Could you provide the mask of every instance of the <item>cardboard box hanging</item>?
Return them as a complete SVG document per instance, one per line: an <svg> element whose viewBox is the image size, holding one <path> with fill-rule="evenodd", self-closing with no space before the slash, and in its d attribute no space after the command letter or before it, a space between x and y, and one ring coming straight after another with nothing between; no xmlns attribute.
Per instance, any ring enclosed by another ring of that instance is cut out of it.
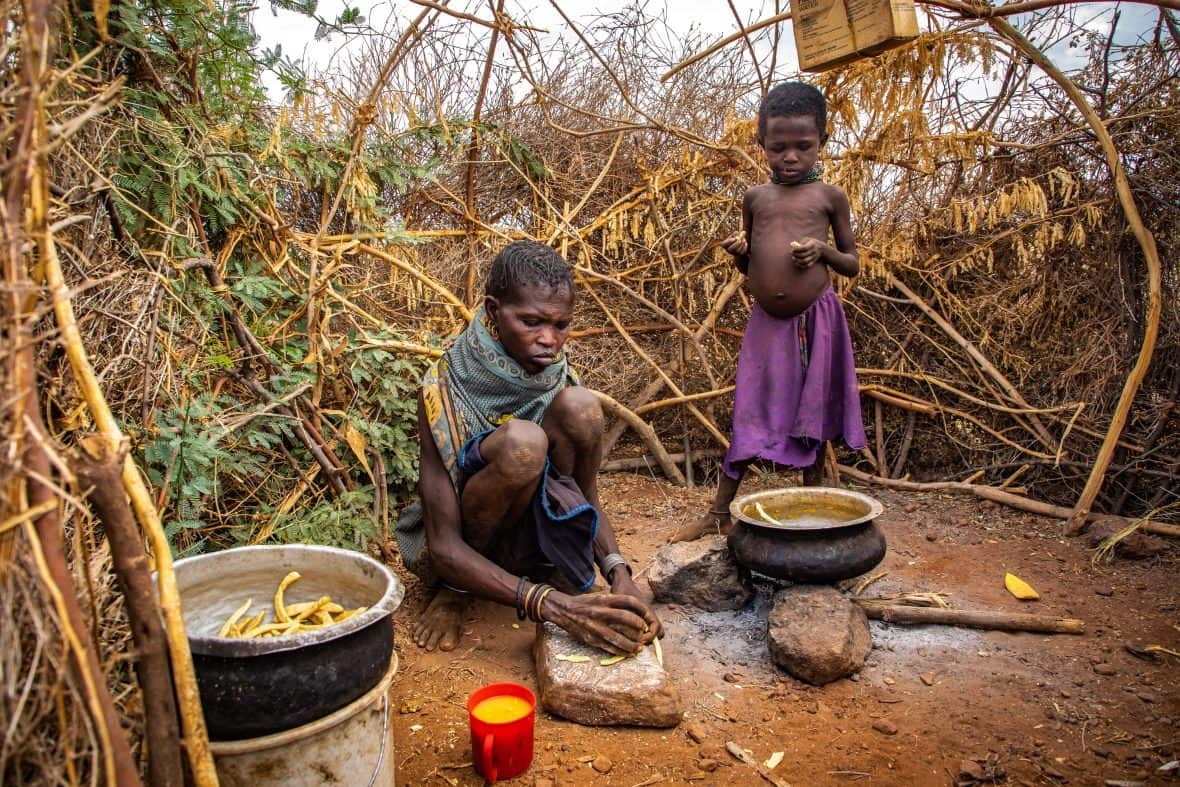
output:
<svg viewBox="0 0 1180 787"><path fill-rule="evenodd" d="M892 48L917 37L918 29L914 0L797 0L793 4L793 22L795 39L801 70L815 72L821 71Z"/></svg>

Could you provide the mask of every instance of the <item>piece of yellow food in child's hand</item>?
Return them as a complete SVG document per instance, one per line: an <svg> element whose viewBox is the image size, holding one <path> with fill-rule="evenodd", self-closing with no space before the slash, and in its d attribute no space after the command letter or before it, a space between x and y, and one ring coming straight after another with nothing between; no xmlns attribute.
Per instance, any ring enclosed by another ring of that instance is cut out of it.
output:
<svg viewBox="0 0 1180 787"><path fill-rule="evenodd" d="M1006 589L1016 598L1022 600L1038 600L1040 597L1036 590L1027 583L1022 580L1011 573L1007 573L1004 580Z"/></svg>
<svg viewBox="0 0 1180 787"><path fill-rule="evenodd" d="M793 248L801 248L802 244L796 241L791 241L790 244Z"/></svg>

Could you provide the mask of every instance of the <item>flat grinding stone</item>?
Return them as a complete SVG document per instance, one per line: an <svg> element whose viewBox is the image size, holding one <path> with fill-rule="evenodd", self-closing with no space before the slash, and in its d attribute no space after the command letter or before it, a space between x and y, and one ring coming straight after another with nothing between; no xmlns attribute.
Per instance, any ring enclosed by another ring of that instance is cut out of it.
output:
<svg viewBox="0 0 1180 787"><path fill-rule="evenodd" d="M534 643L534 653L541 706L548 712L581 724L595 726L629 725L667 728L676 726L681 720L682 712L679 694L668 673L657 661L653 647L649 646L636 656L605 666L599 661L610 657L607 653L579 642L551 622L539 626ZM587 661L579 663L559 660L557 656L585 656Z"/></svg>

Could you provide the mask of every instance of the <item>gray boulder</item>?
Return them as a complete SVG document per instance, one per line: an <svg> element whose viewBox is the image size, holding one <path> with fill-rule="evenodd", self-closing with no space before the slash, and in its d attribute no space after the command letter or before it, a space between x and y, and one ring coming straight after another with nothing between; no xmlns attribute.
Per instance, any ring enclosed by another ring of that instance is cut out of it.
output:
<svg viewBox="0 0 1180 787"><path fill-rule="evenodd" d="M648 581L657 602L684 604L708 611L736 610L745 606L754 595L746 570L737 564L729 551L725 537L714 535L687 542L674 543L660 549L648 574Z"/></svg>

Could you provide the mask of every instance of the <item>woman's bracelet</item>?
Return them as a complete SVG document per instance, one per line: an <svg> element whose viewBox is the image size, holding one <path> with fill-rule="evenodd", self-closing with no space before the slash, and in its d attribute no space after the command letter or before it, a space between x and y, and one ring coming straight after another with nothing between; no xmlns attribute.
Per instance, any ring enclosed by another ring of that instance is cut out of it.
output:
<svg viewBox="0 0 1180 787"><path fill-rule="evenodd" d="M526 588L529 583L528 577L521 577L516 591L516 609L518 620L523 620L527 617ZM529 590L529 594L537 587L534 584Z"/></svg>
<svg viewBox="0 0 1180 787"><path fill-rule="evenodd" d="M610 583L613 571L620 566L626 567L629 575L632 575L632 569L625 559L618 553L609 553L603 557L600 565L600 569L604 578Z"/></svg>
<svg viewBox="0 0 1180 787"><path fill-rule="evenodd" d="M541 590L536 594L530 614L531 619L539 623L543 621L541 613L543 603L548 594L556 589L549 585L540 585Z"/></svg>

